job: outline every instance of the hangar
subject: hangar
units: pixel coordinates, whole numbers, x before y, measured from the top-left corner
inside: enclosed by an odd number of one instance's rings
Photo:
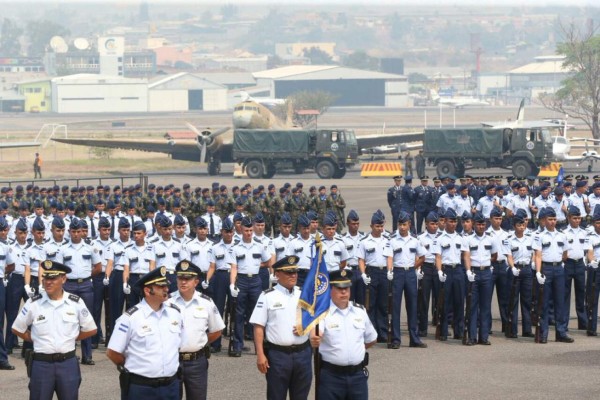
[[[270,97],[285,98],[298,91],[305,91],[324,90],[337,96],[333,106],[366,106],[389,107],[405,107],[409,105],[408,88],[408,81],[406,76],[351,68],[333,65],[299,65],[295,66],[289,66],[253,73],[257,81],[257,86],[270,88]]]
[[[183,72],[166,77],[161,78],[148,85],[148,112],[169,111],[191,111],[195,110],[216,111],[227,109],[227,87],[192,74]]]

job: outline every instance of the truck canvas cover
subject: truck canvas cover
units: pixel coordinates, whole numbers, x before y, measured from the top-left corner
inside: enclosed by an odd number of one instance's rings
[[[502,153],[504,135],[502,130],[486,129],[425,129],[424,150],[425,156],[439,156],[445,154],[457,156],[467,157],[471,155],[478,156],[498,154]]]
[[[253,129],[249,130],[243,129],[234,130],[233,152],[238,154],[243,153],[299,153],[306,154],[308,151],[309,137],[309,132],[302,130],[259,130]]]

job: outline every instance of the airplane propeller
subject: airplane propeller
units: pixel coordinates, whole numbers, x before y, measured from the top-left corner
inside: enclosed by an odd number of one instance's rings
[[[188,121],[185,125],[197,135],[197,145],[201,152],[200,158],[200,162],[205,162],[207,149],[213,142],[215,138],[227,132],[231,127],[227,127],[221,128],[212,132],[209,130],[205,130],[201,132],[194,126],[190,123]]]

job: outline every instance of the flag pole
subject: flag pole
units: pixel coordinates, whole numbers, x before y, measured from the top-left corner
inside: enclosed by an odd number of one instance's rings
[[[315,400],[319,400],[319,396],[318,394],[319,390],[320,378],[320,355],[318,347],[314,349],[314,364],[315,386]],[[321,261],[322,254],[321,250],[322,246],[321,239],[319,233],[317,233],[315,239],[315,249],[317,253],[318,261],[316,265],[317,271]],[[315,332],[316,336],[320,336],[320,328],[318,322],[315,327]]]

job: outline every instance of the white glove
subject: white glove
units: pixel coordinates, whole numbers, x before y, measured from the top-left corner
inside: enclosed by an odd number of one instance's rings
[[[442,283],[446,281],[447,277],[447,276],[443,271],[439,270],[438,272],[438,276],[441,283],[442,281]]]
[[[232,297],[237,297],[239,293],[239,289],[233,284],[230,284],[230,290]]]
[[[546,278],[547,277],[543,276],[541,272],[536,272],[536,276],[537,280],[540,285],[544,285]]]
[[[389,270],[388,272],[387,270],[387,279],[390,281],[394,280],[393,279],[393,270]]]
[[[417,278],[418,280],[422,280],[424,276],[424,272],[420,269],[419,268],[416,272]]]
[[[129,285],[127,284],[129,283],[123,283],[123,290],[124,294],[129,295],[131,293],[131,289]]]
[[[3,279],[3,283],[4,287],[7,287],[8,283],[8,279],[4,278]]]
[[[599,262],[598,260],[594,260],[592,261],[588,264],[591,268],[596,269],[599,267]]]
[[[474,282],[476,277],[476,275],[471,270],[467,270],[467,277],[469,281],[470,282]]]
[[[104,286],[108,286],[109,284],[109,277],[105,277],[103,280],[103,284]]]
[[[271,283],[276,284],[278,282],[278,278],[276,277],[274,273],[272,273],[269,278]]]
[[[518,277],[520,273],[519,269],[518,269],[514,267],[511,268],[511,269],[513,276]]]
[[[24,284],[24,289],[28,297],[31,298],[35,295],[35,291],[34,289],[29,286],[31,285],[26,284],[25,286]]]
[[[208,289],[209,285],[209,282],[207,281],[203,281],[202,280],[201,285],[204,290]]]
[[[362,278],[365,285],[369,285],[371,283],[371,279],[370,277],[365,274],[367,273],[363,273],[361,274],[361,278]]]

